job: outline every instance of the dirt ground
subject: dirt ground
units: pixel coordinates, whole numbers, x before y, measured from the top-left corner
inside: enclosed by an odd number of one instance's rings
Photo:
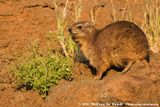
[[[108,71],[108,74],[101,80],[97,80],[89,79],[86,75],[84,80],[79,80],[71,82],[66,81],[62,80],[59,85],[55,87],[50,89],[49,95],[46,100],[47,105],[50,107],[53,105],[56,107],[87,107],[95,107],[99,105],[99,106],[111,107],[115,104],[113,103],[117,104],[121,103],[122,104],[120,107],[123,105],[123,107],[129,107],[126,105],[130,104],[134,104],[134,107],[139,107],[139,106],[135,104],[154,104],[154,106],[148,105],[150,107],[159,107],[160,101],[160,75],[159,71],[160,61],[156,61],[160,59],[159,55],[154,55],[151,57],[151,61],[152,62],[148,63],[145,61],[135,63],[128,72],[124,75],[113,70]],[[105,106],[105,104],[110,104],[107,106]],[[79,78],[81,78],[80,75]],[[110,105],[113,104],[112,106]],[[118,107],[120,106],[115,106]]]
[[[0,0],[0,107],[75,107],[82,106],[92,107],[96,104],[104,104],[104,102],[123,102],[124,107],[127,107],[126,103],[141,103],[160,104],[160,58],[159,54],[152,54],[151,60],[149,64],[145,62],[138,62],[132,66],[129,72],[124,75],[122,75],[118,72],[111,70],[102,80],[98,81],[90,79],[94,76],[90,73],[90,69],[83,64],[75,63],[74,69],[75,73],[74,80],[70,82],[63,80],[60,83],[60,84],[50,90],[49,95],[45,101],[36,92],[32,91],[17,91],[15,88],[14,78],[13,78],[11,73],[9,67],[15,60],[17,58],[21,56],[28,51],[28,44],[29,44],[38,38],[39,39],[41,48],[45,50],[46,40],[46,35],[48,31],[54,31],[56,28],[55,12],[55,8],[53,4],[53,0]],[[83,8],[82,10],[81,21],[85,20],[89,20],[89,13],[92,7],[97,3],[101,3],[102,5],[97,11],[96,28],[102,28],[113,21],[112,14],[112,6],[110,0],[82,0],[82,4]],[[133,17],[133,21],[139,25],[139,26],[143,24],[143,11],[141,2],[136,0],[129,0]],[[121,17],[122,13],[125,8],[126,0],[112,0],[116,11],[116,17]],[[66,19],[68,23],[72,24],[73,15],[74,7],[73,9],[74,0],[69,0],[68,14]],[[64,7],[65,0],[58,0],[58,4],[60,7]],[[55,43],[51,48],[56,48],[59,46]],[[126,12],[127,15],[127,9]]]

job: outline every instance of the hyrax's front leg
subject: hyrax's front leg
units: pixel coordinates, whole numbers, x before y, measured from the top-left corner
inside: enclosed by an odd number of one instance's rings
[[[97,66],[96,69],[96,77],[93,79],[97,80],[100,80],[102,77],[103,73],[107,70],[108,66],[104,64]]]

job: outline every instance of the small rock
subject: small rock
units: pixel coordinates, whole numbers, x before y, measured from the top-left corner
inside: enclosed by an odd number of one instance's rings
[[[10,42],[11,41],[0,41],[0,48],[4,48],[9,46]]]

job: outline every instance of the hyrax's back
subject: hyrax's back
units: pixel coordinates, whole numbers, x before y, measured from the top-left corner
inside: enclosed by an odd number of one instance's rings
[[[110,57],[109,60],[107,58],[107,61],[110,61],[109,63],[114,66],[121,67],[125,66],[125,65],[131,61],[132,62],[139,60],[146,59],[148,56],[148,48],[149,48],[147,39],[145,35],[141,29],[136,25],[133,23],[125,21],[120,21],[115,23],[114,23],[107,26],[103,29],[101,30],[99,34],[96,38],[95,42],[96,46],[100,49],[103,55],[104,59],[106,58],[104,57]]]

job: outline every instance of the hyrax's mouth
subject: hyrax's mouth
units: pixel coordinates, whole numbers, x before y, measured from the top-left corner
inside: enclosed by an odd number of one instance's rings
[[[70,27],[68,30],[70,34],[72,39],[75,41],[76,41],[76,35],[79,33],[73,32],[73,31]]]
[[[72,34],[71,33],[71,38],[77,43],[79,43],[79,40],[76,33]]]
[[[74,35],[71,36],[73,40],[77,43],[79,43],[79,39]]]
[[[71,29],[73,28],[69,28],[68,30],[70,34],[72,39],[78,44],[79,44],[79,40],[77,36],[79,34]]]

